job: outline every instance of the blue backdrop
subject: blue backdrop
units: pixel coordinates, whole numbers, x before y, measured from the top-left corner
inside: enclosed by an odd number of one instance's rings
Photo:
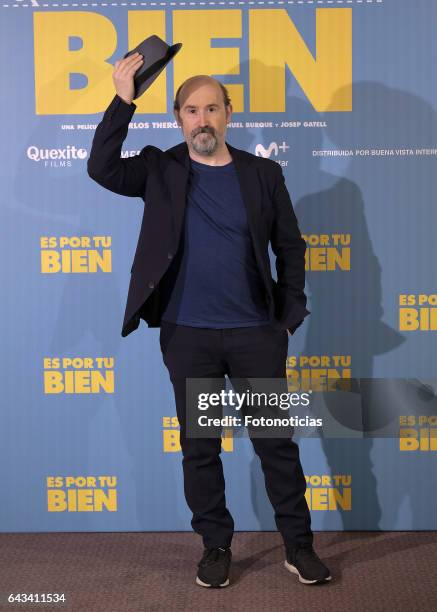
[[[327,417],[349,429],[339,438],[307,438],[299,441],[314,529],[435,529],[436,495],[429,483],[437,451],[434,364],[437,323],[437,289],[435,277],[437,215],[432,196],[436,186],[436,81],[432,74],[436,58],[435,23],[437,8],[433,0],[353,0],[341,2],[236,2],[49,3],[2,0],[0,27],[2,57],[1,140],[2,388],[0,466],[2,497],[0,524],[1,531],[81,531],[190,530],[190,515],[185,503],[172,388],[161,358],[157,329],[140,328],[123,340],[120,334],[131,265],[142,216],[143,201],[114,195],[90,180],[85,169],[95,128],[114,94],[110,65],[152,32],[185,46],[138,104],[122,155],[136,154],[147,143],[166,149],[183,139],[171,113],[174,91],[186,75],[207,72],[229,85],[235,113],[227,135],[230,144],[280,162],[307,246],[307,292],[311,314],[290,341],[287,367],[292,385],[309,384],[320,390]],[[248,439],[225,440],[223,454],[228,504],[239,530],[275,530],[259,462]],[[335,394],[326,389],[326,379],[337,375],[362,381],[345,399],[351,410],[338,410]],[[365,394],[373,414],[364,434],[350,423]],[[386,422],[394,409],[402,437],[372,438],[372,433]],[[371,379],[381,380],[376,393]]]

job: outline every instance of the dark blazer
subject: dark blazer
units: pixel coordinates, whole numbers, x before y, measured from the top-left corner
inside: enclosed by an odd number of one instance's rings
[[[184,142],[164,151],[154,146],[145,146],[137,156],[120,158],[122,144],[126,137],[129,125],[136,108],[134,103],[129,105],[116,95],[110,104],[95,132],[87,167],[89,176],[105,188],[121,195],[142,198],[145,204],[141,228],[131,271],[131,277],[121,336],[126,336],[137,328],[142,317],[150,327],[159,327],[162,313],[162,296],[160,290],[160,282],[177,250],[183,226],[187,184],[190,164],[187,144]],[[294,332],[310,312],[306,309],[305,282],[305,257],[306,244],[301,236],[297,221],[285,183],[281,167],[275,162],[238,149],[226,143],[234,161],[248,218],[248,222],[256,260],[265,286],[271,322],[274,326]],[[272,278],[268,250],[269,241],[276,258],[277,282]]]

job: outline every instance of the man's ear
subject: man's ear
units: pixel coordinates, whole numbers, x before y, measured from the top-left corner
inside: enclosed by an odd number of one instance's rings
[[[232,105],[230,103],[226,108],[226,121],[228,124],[231,120],[233,109]]]
[[[176,120],[179,127],[183,127],[182,126],[180,118],[180,115],[178,110],[174,110],[174,115]]]

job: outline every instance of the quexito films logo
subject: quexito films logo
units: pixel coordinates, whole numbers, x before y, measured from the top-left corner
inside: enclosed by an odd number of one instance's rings
[[[69,167],[72,165],[72,161],[81,160],[85,160],[89,154],[85,148],[77,148],[73,145],[68,145],[64,148],[40,148],[35,145],[30,145],[26,151],[28,159],[29,159],[37,163],[42,163],[44,167]]]
[[[269,158],[273,157],[275,158],[279,156],[279,151],[286,153],[290,147],[283,141],[280,145],[276,142],[271,142],[266,148],[262,143],[258,143],[255,148],[255,155],[260,157]],[[278,164],[284,167],[288,166],[288,160],[278,159],[274,159]]]

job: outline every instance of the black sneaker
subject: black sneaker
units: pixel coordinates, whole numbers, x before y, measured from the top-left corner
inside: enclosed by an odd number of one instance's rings
[[[224,587],[229,585],[229,572],[232,555],[230,547],[226,548],[219,548],[205,549],[201,560],[198,564],[199,569],[197,574],[196,581],[197,584],[204,587]]]
[[[305,546],[286,550],[286,557],[285,566],[289,571],[298,575],[300,583],[309,584],[319,583],[331,580],[330,572],[315,552],[312,546]]]

